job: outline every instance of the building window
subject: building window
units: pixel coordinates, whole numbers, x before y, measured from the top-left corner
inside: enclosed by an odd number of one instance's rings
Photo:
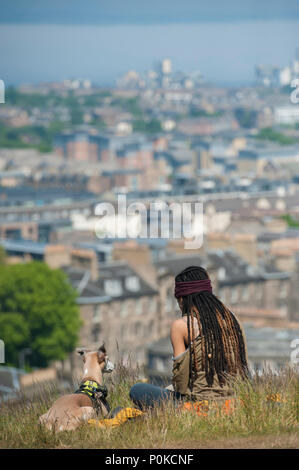
[[[284,299],[286,298],[288,293],[287,288],[287,283],[284,282],[280,284],[278,291],[278,295],[279,299]]]
[[[219,289],[217,295],[217,296],[220,300],[223,299],[224,301],[225,297],[225,290],[223,289]]]
[[[224,301],[228,302],[229,300],[229,289],[224,289],[223,293],[223,297]]]
[[[150,353],[148,356],[148,367],[149,369],[153,369],[154,367],[155,356],[154,355]]]
[[[242,288],[242,301],[247,302],[249,299],[249,290],[248,285],[244,285]]]
[[[147,299],[149,300],[149,313],[152,314],[156,313],[157,309],[157,300],[156,298]]]
[[[172,301],[173,301],[171,296],[168,294],[166,298],[165,307],[166,305],[165,311],[166,309],[166,313],[168,313],[172,311]]]
[[[93,322],[100,322],[102,319],[102,314],[101,307],[100,305],[96,305],[94,306],[93,315]]]
[[[231,303],[233,304],[237,302],[238,298],[238,292],[236,287],[235,287],[231,289]]]
[[[125,280],[125,287],[130,291],[134,292],[138,292],[140,289],[140,281],[138,277],[136,276],[128,276]]]
[[[128,313],[128,305],[126,301],[123,301],[121,304],[120,312],[120,316],[122,317],[126,317]]]
[[[140,336],[142,331],[142,326],[140,322],[136,322],[138,323],[135,323],[135,334],[138,336]]]
[[[120,296],[122,293],[122,288],[121,284],[119,280],[110,279],[106,279],[104,283],[104,286],[106,294],[111,296],[114,297]]]
[[[226,271],[224,267],[220,267],[218,270],[218,280],[224,280],[226,277]]]
[[[149,335],[153,335],[155,328],[155,323],[154,321],[150,321],[148,325],[148,331]]]
[[[97,325],[93,327],[91,333],[93,343],[94,342],[98,342],[100,339],[100,335],[102,330],[100,325]]]
[[[136,315],[141,315],[143,311],[143,304],[142,299],[138,299],[137,301],[136,299],[135,306],[135,311]]]
[[[124,340],[126,337],[127,330],[126,325],[121,325],[120,330],[120,334],[121,340]]]
[[[157,372],[165,372],[165,364],[163,359],[158,357],[157,357],[155,361],[155,364]]]
[[[137,351],[135,353],[136,361],[138,364],[142,364],[144,361],[144,350],[142,349],[137,349]]]
[[[257,300],[261,300],[263,296],[263,285],[262,283],[258,283],[256,286],[255,291],[256,298]]]

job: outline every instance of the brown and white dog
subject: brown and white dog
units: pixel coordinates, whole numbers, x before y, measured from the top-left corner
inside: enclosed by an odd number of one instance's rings
[[[66,430],[74,430],[83,422],[93,418],[100,412],[103,417],[107,416],[109,410],[104,401],[98,399],[98,411],[95,407],[87,388],[87,393],[76,393],[63,396],[57,399],[49,410],[39,418],[39,422],[44,425],[49,429],[54,430],[58,432]],[[102,385],[102,374],[112,372],[115,366],[109,361],[104,344],[96,351],[92,351],[85,348],[78,348],[77,352],[82,355],[84,365],[84,369],[81,384],[82,385],[96,382],[100,388]]]

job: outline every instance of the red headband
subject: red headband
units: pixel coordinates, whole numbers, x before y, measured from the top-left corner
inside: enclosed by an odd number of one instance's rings
[[[212,288],[210,279],[206,279],[202,280],[190,281],[176,282],[175,285],[175,290],[174,294],[176,298],[189,295],[195,293],[204,292],[202,291],[212,292]]]

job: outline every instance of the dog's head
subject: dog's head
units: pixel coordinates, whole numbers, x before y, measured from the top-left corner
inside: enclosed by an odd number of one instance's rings
[[[98,350],[97,351],[93,351],[89,349],[85,348],[77,348],[77,352],[82,356],[83,360],[84,364],[85,363],[88,357],[92,357],[97,360],[103,373],[111,373],[114,369],[115,367],[113,363],[109,360],[104,343],[98,348]]]

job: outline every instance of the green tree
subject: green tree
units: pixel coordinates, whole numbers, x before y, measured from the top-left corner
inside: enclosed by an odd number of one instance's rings
[[[290,214],[286,214],[280,217],[284,220],[285,220],[288,225],[288,227],[293,228],[299,228],[299,220],[294,219]]]
[[[276,142],[282,145],[288,145],[296,143],[298,141],[294,138],[286,135],[271,128],[262,128],[258,134],[256,136],[257,139],[267,140],[271,141]]]
[[[21,349],[29,348],[33,351],[29,358],[30,365],[44,367],[48,365],[50,361],[64,359],[67,354],[73,350],[77,342],[81,322],[76,301],[76,292],[69,283],[64,273],[58,269],[54,270],[50,268],[45,264],[40,262],[32,262],[27,264],[5,265],[0,267],[0,336],[5,342],[7,352],[6,361],[17,366],[16,359]]]
[[[5,250],[1,245],[0,248],[0,266],[5,264],[6,262],[6,254]]]
[[[81,109],[77,106],[73,106],[75,107],[72,107],[70,112],[71,114],[71,123],[74,125],[79,125],[83,123],[83,113]]]
[[[18,353],[28,344],[29,336],[29,328],[23,315],[16,313],[10,312],[12,313],[0,313],[0,335],[3,340],[5,344],[5,352],[6,362],[9,364],[18,365]]]
[[[154,118],[147,121],[140,119],[133,121],[133,127],[134,131],[139,132],[148,133],[150,134],[157,133],[161,132],[162,129],[161,124],[159,120],[155,118]]]

